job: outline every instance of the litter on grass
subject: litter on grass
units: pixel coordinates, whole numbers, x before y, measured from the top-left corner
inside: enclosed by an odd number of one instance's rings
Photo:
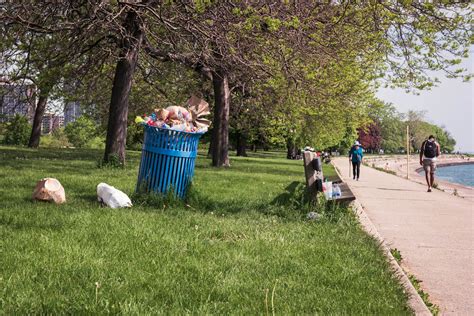
[[[97,189],[98,201],[103,204],[109,207],[114,208],[131,207],[132,203],[129,197],[123,192],[117,189],[116,188],[105,183],[101,183],[97,185]]]
[[[309,220],[312,221],[312,220],[316,220],[320,219],[321,215],[319,213],[313,212],[309,212],[306,217],[308,221]]]
[[[37,183],[32,196],[34,200],[46,201],[53,202],[57,204],[64,203],[66,201],[65,192],[64,188],[58,180],[54,178],[44,178],[37,182]]]

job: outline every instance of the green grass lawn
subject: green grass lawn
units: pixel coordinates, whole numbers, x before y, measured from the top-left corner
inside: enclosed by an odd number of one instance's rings
[[[231,169],[214,169],[203,155],[198,157],[194,183],[187,201],[183,203],[169,199],[133,197],[134,207],[130,209],[101,208],[96,199],[96,184],[106,182],[130,194],[134,192],[140,152],[128,152],[128,166],[124,169],[97,168],[97,160],[103,153],[91,150],[51,149],[32,150],[0,146],[0,314],[76,314],[80,313],[169,314],[269,314],[273,311],[277,314],[410,314],[402,287],[394,277],[376,242],[365,234],[347,209],[322,206],[317,210],[325,215],[317,222],[307,222],[304,217],[309,208],[304,203],[304,173],[301,161],[287,161],[280,152],[257,153],[247,158],[233,157]],[[37,179],[56,176],[66,189],[67,203],[59,206],[30,200]],[[326,175],[334,176],[334,171],[326,167]]]

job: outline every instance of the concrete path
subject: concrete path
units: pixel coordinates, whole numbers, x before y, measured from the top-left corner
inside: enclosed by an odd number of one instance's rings
[[[440,307],[442,315],[474,315],[474,202],[436,190],[428,194],[425,186],[369,167],[361,166],[361,177],[359,181],[349,179],[349,163],[346,157],[333,160],[336,166],[371,220],[389,247],[399,249],[403,258],[402,266],[421,281],[422,288],[429,293],[431,301]]]

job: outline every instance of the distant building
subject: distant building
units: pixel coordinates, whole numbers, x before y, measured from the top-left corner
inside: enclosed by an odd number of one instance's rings
[[[19,114],[27,117],[30,122],[32,122],[35,110],[36,102],[36,86],[31,83],[14,83],[0,79],[0,122],[8,121],[17,114]]]
[[[71,122],[73,122],[82,115],[82,112],[79,101],[75,101],[73,102],[67,102],[64,107],[64,124],[65,126]]]
[[[64,127],[64,116],[62,115],[56,115],[53,120],[53,125],[52,127],[53,131],[59,128]]]
[[[52,128],[52,120],[51,115],[47,114],[45,114],[42,119],[41,130],[42,134],[48,134],[51,132]]]
[[[49,134],[51,133],[55,130],[64,126],[64,116],[60,115],[56,115],[51,113],[47,113],[43,116],[42,120],[41,131],[42,129],[42,134]]]

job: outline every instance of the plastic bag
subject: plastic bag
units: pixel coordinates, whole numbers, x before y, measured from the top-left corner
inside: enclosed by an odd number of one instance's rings
[[[105,183],[101,183],[97,185],[97,189],[98,201],[108,206],[109,207],[114,208],[131,207],[132,203],[129,197],[123,192],[117,189],[116,188]]]

